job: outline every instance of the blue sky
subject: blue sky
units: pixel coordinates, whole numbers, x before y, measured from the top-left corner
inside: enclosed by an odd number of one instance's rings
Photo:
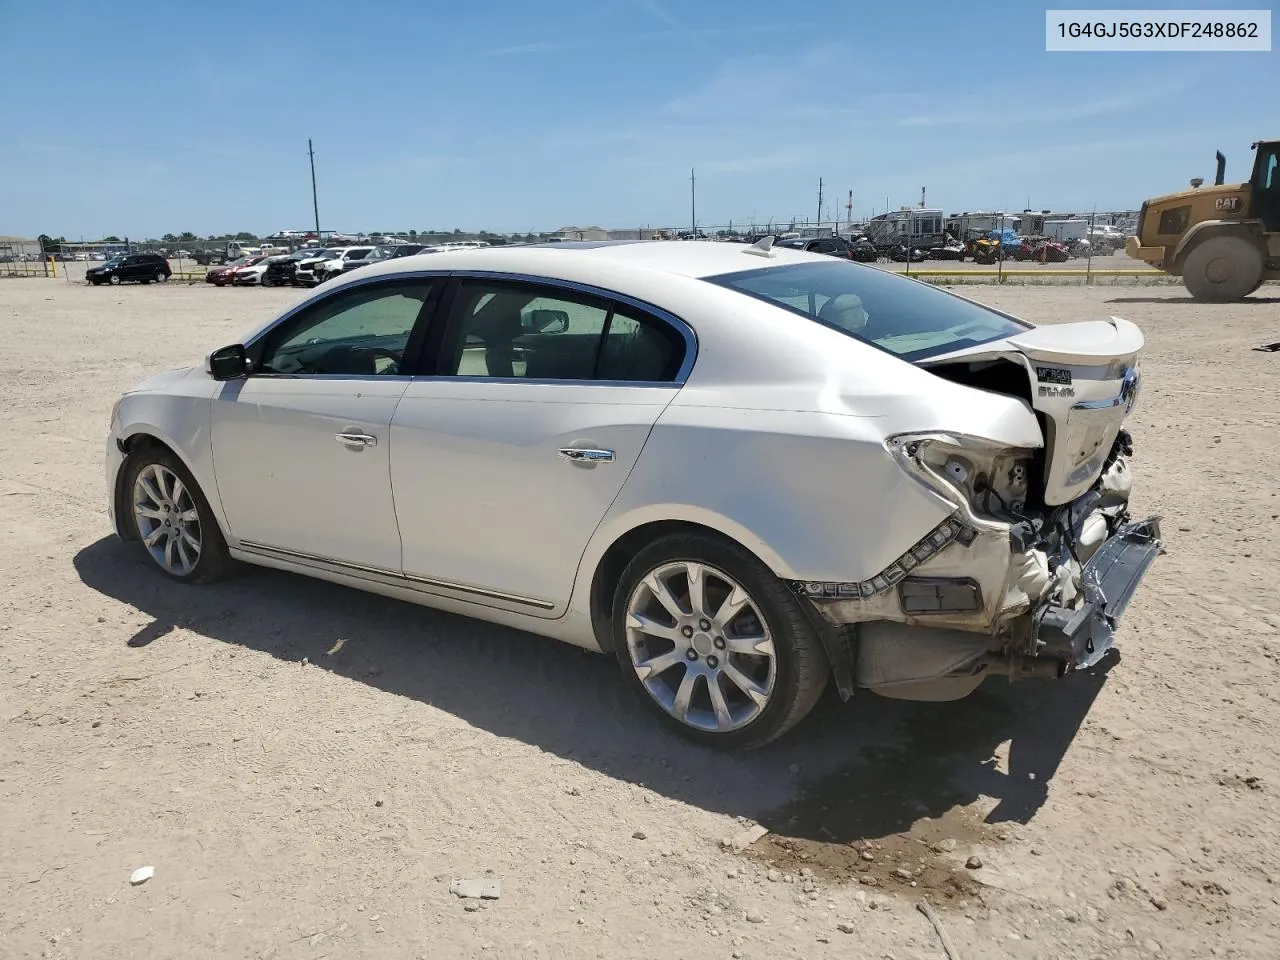
[[[1280,136],[1280,54],[1046,54],[1043,3],[820,0],[476,0],[136,3],[0,1],[0,234],[93,236],[306,228],[313,222],[305,142],[315,140],[322,227],[341,230],[552,230],[569,223],[626,226],[689,223],[689,169],[696,168],[699,225],[815,215],[819,176],[842,205],[853,189],[855,217],[917,201],[927,185],[929,205],[947,209],[1120,209],[1212,173],[1215,148],[1229,155],[1228,177],[1244,179],[1252,139]],[[1133,7],[1265,7],[1265,2],[1130,3]]]

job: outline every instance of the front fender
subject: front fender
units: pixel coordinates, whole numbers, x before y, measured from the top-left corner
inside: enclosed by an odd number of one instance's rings
[[[1195,244],[1211,236],[1224,233],[1235,234],[1242,233],[1250,237],[1259,236],[1263,233],[1263,224],[1257,220],[1206,220],[1193,225],[1183,236],[1175,248],[1172,263],[1177,269],[1181,269],[1182,261]]]
[[[151,437],[168,447],[184,465],[196,481],[209,504],[221,529],[227,531],[226,520],[217,488],[213,462],[211,438],[211,398],[203,394],[206,384],[210,395],[216,384],[202,376],[189,382],[195,388],[189,393],[134,393],[126,395],[121,402],[112,441],[126,451],[143,436]],[[115,468],[115,485],[110,492],[113,498],[118,496],[120,479],[127,459],[126,455]]]

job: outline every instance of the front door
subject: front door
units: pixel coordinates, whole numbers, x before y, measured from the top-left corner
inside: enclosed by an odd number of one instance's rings
[[[440,291],[432,279],[392,279],[342,289],[284,320],[249,350],[253,368],[247,379],[224,382],[213,402],[212,439],[217,487],[232,536],[247,548],[399,573],[401,548],[390,485],[390,424],[395,408],[410,381],[406,373]]]
[[[676,324],[638,306],[552,285],[468,278],[459,282],[435,375],[412,380],[392,420],[392,478],[403,543],[404,573],[427,587],[544,616],[557,616],[565,609],[586,544],[621,489],[659,415],[674,396],[688,341]]]

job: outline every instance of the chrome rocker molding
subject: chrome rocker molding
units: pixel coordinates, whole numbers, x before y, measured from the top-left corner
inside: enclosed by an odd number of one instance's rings
[[[416,576],[382,568],[348,562],[241,539],[233,550],[284,560],[341,573],[372,576],[393,586],[407,587],[425,593],[445,590],[493,600],[524,605],[542,610],[552,610],[556,606],[553,602],[470,585]]]

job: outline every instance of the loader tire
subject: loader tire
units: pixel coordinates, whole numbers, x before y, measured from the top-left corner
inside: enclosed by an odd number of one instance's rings
[[[1186,288],[1197,301],[1212,303],[1237,302],[1255,290],[1261,282],[1263,270],[1263,255],[1252,242],[1240,236],[1215,236],[1195,246],[1185,258],[1183,266],[1183,277]]]

